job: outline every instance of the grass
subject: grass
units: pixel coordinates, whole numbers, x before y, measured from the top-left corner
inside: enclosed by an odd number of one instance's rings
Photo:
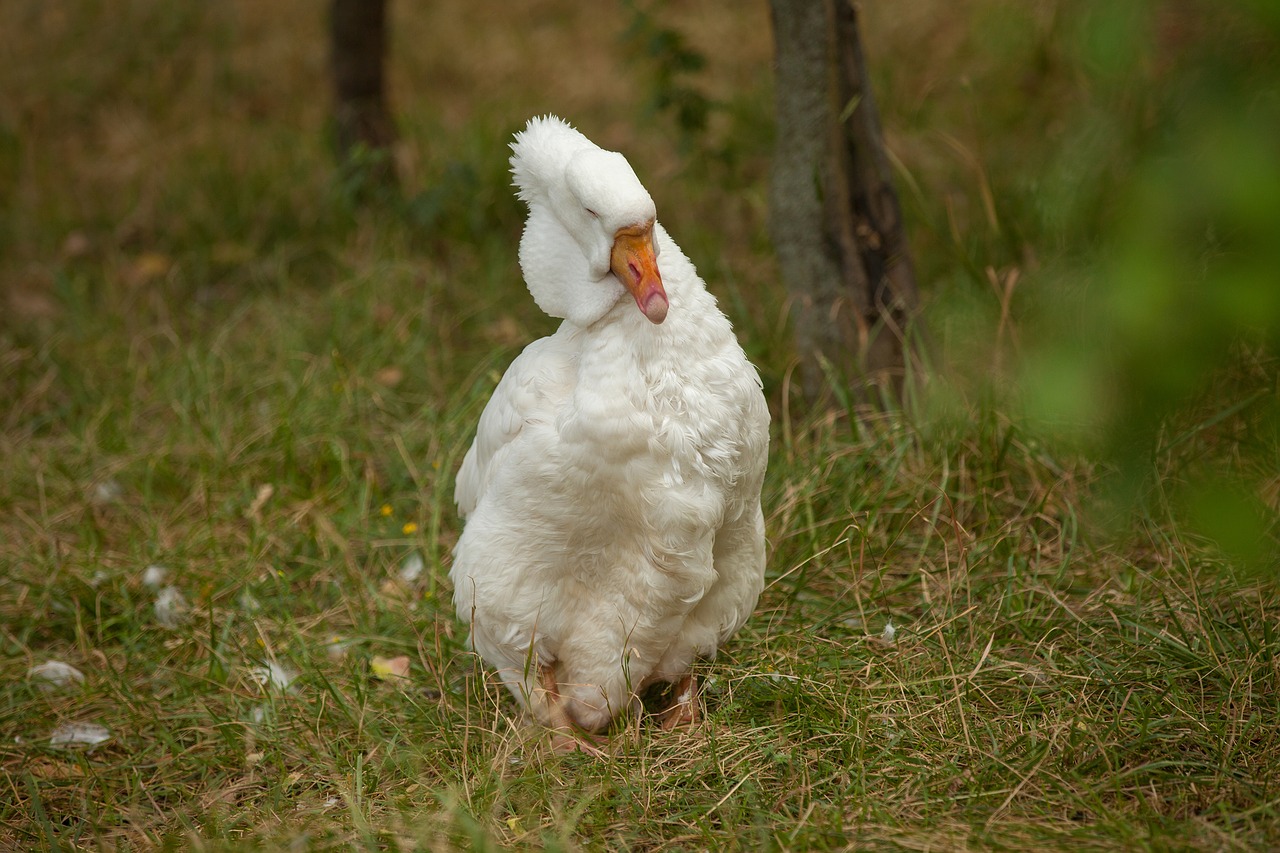
[[[0,112],[0,175],[8,180],[0,240],[0,587],[0,847],[19,849],[495,849],[506,846],[557,849],[1263,849],[1280,845],[1280,695],[1275,585],[1233,576],[1216,552],[1160,513],[1111,532],[1096,524],[1098,465],[1040,439],[998,406],[964,403],[863,422],[801,413],[789,396],[785,310],[764,234],[769,48],[765,5],[726,17],[711,3],[666,9],[709,65],[698,79],[715,105],[701,150],[686,154],[667,117],[639,112],[649,74],[623,46],[624,6],[604,26],[557,1],[501,12],[508,26],[481,29],[455,8],[397,9],[393,92],[404,135],[405,198],[358,205],[334,174],[323,137],[321,21],[306,3],[228,4],[190,9],[137,0],[120,5],[8,3],[0,13],[0,88],[17,95]],[[550,108],[567,113],[604,142],[625,149],[653,189],[667,226],[699,265],[765,375],[775,428],[765,497],[770,543],[768,586],[756,614],[715,664],[705,664],[706,720],[674,735],[634,721],[618,732],[608,759],[554,755],[467,651],[451,608],[446,569],[458,531],[451,482],[495,378],[526,342],[551,330],[519,286],[514,255],[521,219],[504,177],[505,140],[530,114]],[[1002,100],[995,129],[965,110],[955,68],[992,80],[1007,57],[974,67],[965,15],[999,19],[1000,3],[972,1],[960,9],[920,1],[901,24],[877,19],[888,123],[919,192],[909,203],[923,277],[940,291],[989,288],[986,270],[1024,263],[1020,188],[983,147],[996,130],[1021,133],[1028,162],[1039,117]],[[160,564],[188,606],[165,626],[143,573]],[[105,725],[111,739],[90,749],[50,745],[52,730],[74,720]],[[46,692],[26,672],[49,659],[82,669],[84,684]],[[411,663],[407,682],[379,679],[370,661],[405,654]],[[1030,15],[1034,48],[1051,55],[1057,18]],[[287,686],[260,683],[259,668],[272,662],[297,675]],[[401,571],[416,553],[426,570],[406,581]],[[934,65],[895,61],[934,48]]]

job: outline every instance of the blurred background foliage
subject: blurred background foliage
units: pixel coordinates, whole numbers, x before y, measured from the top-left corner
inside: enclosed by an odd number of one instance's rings
[[[777,401],[791,365],[783,299],[763,226],[771,141],[772,92],[767,4],[747,4],[729,14],[713,4],[610,3],[589,23],[568,3],[545,0],[486,24],[461,4],[392,5],[390,95],[404,139],[397,153],[404,193],[364,206],[357,174],[333,170],[324,142],[327,102],[322,11],[308,4],[101,2],[8,3],[0,13],[4,70],[0,74],[0,288],[7,303],[1,327],[12,343],[41,349],[53,329],[131,327],[122,315],[170,317],[178,330],[234,309],[239,293],[312,287],[368,270],[370,258],[412,259],[423,278],[457,283],[424,295],[441,341],[432,384],[446,388],[470,359],[466,349],[500,318],[514,343],[550,329],[546,319],[511,298],[509,286],[522,214],[507,185],[506,141],[528,115],[551,110],[570,116],[607,146],[624,149],[653,188],[666,221],[728,304]],[[1109,485],[1100,517],[1184,518],[1243,565],[1276,568],[1277,452],[1277,350],[1280,334],[1280,3],[1273,1],[1077,0],[863,3],[864,32],[924,292],[934,374],[919,399],[941,419],[997,410],[1043,441],[1062,442],[1100,463]]]
[[[1280,489],[1280,348],[1280,26],[1280,3],[1259,0],[1239,3],[1149,2],[1080,4],[1064,24],[1082,101],[1068,116],[1062,145],[1044,169],[1039,204],[1044,264],[1020,334],[1030,342],[1017,375],[1034,418],[1077,428],[1114,470],[1111,495],[1145,512],[1173,511],[1186,517],[1194,530],[1215,540],[1240,566],[1277,569],[1276,512]]]
[[[1013,415],[1019,427],[1060,448],[1071,447],[1098,462],[1102,480],[1093,520],[1126,530],[1135,516],[1162,524],[1175,520],[1218,545],[1236,566],[1253,570],[1280,570],[1277,513],[1280,508],[1280,133],[1280,2],[1127,2],[967,4],[969,27],[963,36],[925,10],[865,4],[866,32],[907,212],[928,306],[925,320],[936,370],[925,403],[966,418],[972,401]],[[921,75],[886,54],[884,34],[901,50],[961,71],[950,76]],[[935,158],[948,148],[961,169],[942,174]]]

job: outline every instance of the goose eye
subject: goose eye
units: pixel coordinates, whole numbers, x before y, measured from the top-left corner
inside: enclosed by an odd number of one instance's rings
[[[585,208],[587,213],[594,218],[598,218],[598,213],[590,208]]]

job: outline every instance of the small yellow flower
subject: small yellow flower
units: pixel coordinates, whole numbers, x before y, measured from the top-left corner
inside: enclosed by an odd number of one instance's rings
[[[386,517],[390,516],[393,511],[391,504],[383,504],[379,510],[381,516]]]
[[[409,678],[410,660],[409,656],[400,656],[388,659],[380,656],[374,656],[371,660],[371,668],[374,675],[384,681],[395,681]]]
[[[405,535],[410,535],[417,532],[419,526],[414,522],[408,522],[403,525],[402,530]]]

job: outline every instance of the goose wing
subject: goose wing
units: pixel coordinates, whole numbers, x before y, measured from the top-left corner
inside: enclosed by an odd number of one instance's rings
[[[455,499],[460,515],[465,519],[471,515],[484,497],[511,444],[530,423],[552,421],[558,407],[572,389],[572,362],[556,335],[531,343],[512,363],[500,381],[479,420],[476,436],[462,463],[455,483]]]

